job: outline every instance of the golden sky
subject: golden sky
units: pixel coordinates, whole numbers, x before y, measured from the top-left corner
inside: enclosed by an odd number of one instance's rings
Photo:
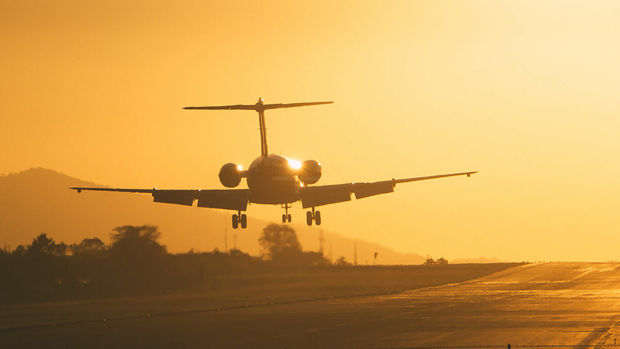
[[[254,103],[260,95],[266,103],[335,100],[332,105],[267,112],[269,151],[301,160],[318,159],[323,165],[321,184],[379,180],[469,170],[481,170],[476,176],[399,185],[392,194],[322,208],[323,228],[353,237],[382,243],[397,250],[455,258],[485,256],[511,260],[620,260],[620,98],[620,3],[612,1],[238,1],[0,1],[0,148],[0,173],[17,172],[33,166],[48,167],[79,178],[119,187],[220,188],[217,173],[224,162],[248,164],[261,153],[256,113],[183,111],[182,106]],[[279,207],[249,206],[249,216],[277,220],[281,213]],[[299,203],[292,212],[296,221],[304,220]]]

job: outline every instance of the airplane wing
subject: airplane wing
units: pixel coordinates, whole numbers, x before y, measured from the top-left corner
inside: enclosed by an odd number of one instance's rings
[[[351,200],[351,194],[355,194],[356,199],[359,199],[381,194],[393,192],[396,184],[448,177],[465,175],[468,177],[479,171],[474,171],[470,172],[466,172],[419,177],[400,179],[395,179],[384,181],[365,183],[352,183],[331,185],[303,187],[301,191],[301,199],[303,208],[315,207],[335,203],[343,202]]]
[[[194,190],[156,189],[136,189],[114,188],[82,187],[73,187],[69,189],[75,190],[79,193],[84,190],[89,191],[107,191],[116,192],[147,193],[152,194],[155,202],[185,205],[192,206],[195,200],[197,200],[197,206],[201,207],[225,209],[232,210],[245,211],[249,200],[249,190],[245,189],[203,190],[198,189]]]

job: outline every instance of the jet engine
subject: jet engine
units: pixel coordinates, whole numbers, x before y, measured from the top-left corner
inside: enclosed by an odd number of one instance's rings
[[[317,161],[313,160],[307,160],[303,162],[301,167],[298,172],[298,176],[301,181],[305,184],[313,184],[317,182],[320,178],[322,173],[322,167]]]
[[[221,167],[219,174],[219,178],[221,183],[226,187],[231,188],[235,187],[239,185],[241,180],[241,173],[238,165],[233,163],[227,163]]]

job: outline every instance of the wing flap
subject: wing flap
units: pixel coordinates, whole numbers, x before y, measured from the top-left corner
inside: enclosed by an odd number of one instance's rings
[[[195,199],[196,194],[196,190],[154,190],[153,193],[154,202],[164,203],[177,204],[183,205],[192,206]]]
[[[471,171],[465,172],[408,178],[366,183],[355,183],[332,185],[306,187],[302,189],[300,194],[303,208],[313,207],[347,201],[351,201],[351,194],[354,194],[356,199],[360,199],[377,195],[394,192],[395,184],[457,176],[465,176],[469,177],[478,171]]]
[[[353,184],[353,191],[355,195],[356,199],[359,199],[381,194],[394,192],[394,183],[391,181],[382,181],[384,182],[364,183],[357,183]]]
[[[202,190],[197,193],[198,201],[197,207],[217,208],[222,209],[245,211],[246,210],[249,196],[249,190],[241,189],[236,190]]]
[[[249,190],[245,189],[219,190],[197,190],[193,189],[185,190],[166,189],[162,190],[156,189],[135,189],[113,188],[70,187],[78,192],[84,191],[107,191],[120,192],[143,193],[148,193],[152,194],[154,202],[192,206],[195,200],[198,199],[197,207],[217,208],[224,209],[245,211],[249,200]]]
[[[342,184],[340,185],[334,185],[311,187],[303,188],[300,194],[303,208],[313,207],[335,203],[343,202],[351,200],[351,194],[352,184]]]

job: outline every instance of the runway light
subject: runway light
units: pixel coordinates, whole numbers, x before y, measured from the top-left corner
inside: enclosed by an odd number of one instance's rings
[[[301,168],[302,164],[300,161],[292,159],[287,159],[290,167],[293,169],[297,170]]]

